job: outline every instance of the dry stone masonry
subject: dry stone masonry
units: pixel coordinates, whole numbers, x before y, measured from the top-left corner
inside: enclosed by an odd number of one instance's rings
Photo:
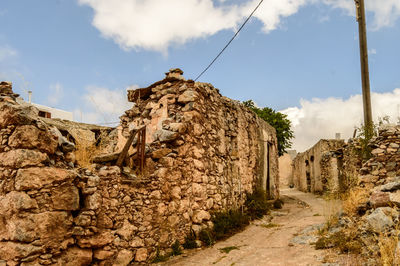
[[[62,121],[52,121],[38,117],[38,110],[30,105],[17,102],[17,95],[12,92],[11,83],[0,82],[0,265],[127,265],[131,262],[148,262],[155,254],[157,249],[162,252],[167,251],[176,240],[182,243],[192,228],[196,232],[212,224],[210,220],[212,212],[239,207],[245,199],[245,192],[250,192],[257,186],[264,188],[272,198],[278,198],[278,160],[275,130],[240,103],[221,96],[217,90],[209,84],[183,80],[180,70],[175,69],[168,73],[165,79],[147,88],[130,91],[128,97],[135,105],[121,117],[121,125],[118,130],[102,128],[84,127],[88,139],[92,140],[100,153],[108,158],[116,158],[108,154],[119,154],[131,131],[142,126],[146,126],[146,166],[143,172],[137,171],[135,145],[131,147],[122,169],[116,166],[112,159],[90,165],[90,169],[79,167],[76,158],[81,126],[76,124],[65,126]]]
[[[321,140],[307,151],[298,154],[293,161],[293,177],[292,184],[301,191],[305,192],[320,193],[330,190],[334,191],[338,190],[339,180],[338,160],[336,150],[344,146],[344,140]]]

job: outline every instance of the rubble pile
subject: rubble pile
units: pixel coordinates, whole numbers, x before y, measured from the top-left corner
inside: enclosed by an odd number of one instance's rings
[[[91,128],[97,143],[102,132],[109,132],[109,137],[102,138],[102,153],[118,153],[133,130],[146,125],[146,166],[143,172],[136,172],[136,176],[124,174],[126,167],[136,169],[136,150],[131,147],[124,167],[113,166],[111,162],[92,164],[90,170],[77,165],[71,154],[76,151],[74,136],[83,135],[63,127],[61,122],[48,121],[38,116],[38,110],[31,105],[18,103],[9,83],[0,83],[0,265],[48,265],[52,264],[69,265],[127,265],[132,261],[147,263],[158,252],[166,252],[177,239],[181,244],[192,229],[196,232],[211,225],[210,219],[213,211],[231,209],[239,206],[245,199],[245,192],[250,192],[258,185],[262,185],[273,199],[278,197],[278,161],[275,130],[241,104],[224,97],[212,85],[184,80],[177,69],[169,72],[167,78],[147,88],[129,92],[129,98],[136,104],[121,117],[121,131]]]
[[[400,205],[400,126],[387,126],[380,127],[379,136],[371,140],[370,145],[373,148],[372,153],[372,158],[365,162],[359,171],[358,182],[357,186],[350,191],[349,198],[344,203],[344,212],[340,218],[338,224],[338,229],[342,230],[345,234],[351,235],[352,242],[358,247],[356,251],[364,255],[368,260],[369,265],[376,265],[380,263],[374,259],[384,256],[382,248],[386,247],[396,253],[395,257],[400,258],[400,244],[399,240],[400,232],[400,215],[399,211]],[[349,211],[349,205],[354,207],[354,212]],[[399,261],[391,265],[398,265]],[[331,229],[331,233],[337,231]],[[392,242],[392,246],[386,246]]]

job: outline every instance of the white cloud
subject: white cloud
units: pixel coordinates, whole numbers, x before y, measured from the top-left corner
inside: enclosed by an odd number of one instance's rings
[[[111,125],[115,125],[119,123],[119,118],[124,112],[132,107],[132,103],[127,102],[127,97],[126,90],[110,90],[110,89],[92,86],[86,87],[86,93],[82,97],[82,106],[85,106],[85,109],[80,108],[74,109],[74,116],[76,120],[88,123]],[[137,88],[137,86],[132,86],[128,88],[130,89]]]
[[[16,55],[18,54],[17,51],[15,49],[7,45],[0,45],[0,62],[4,60],[6,60],[12,57],[18,56]]]
[[[52,84],[50,86],[50,93],[47,99],[48,103],[53,106],[57,105],[62,97],[64,96],[64,91],[63,87],[60,83],[56,82],[58,83]]]
[[[92,23],[102,34],[106,38],[112,39],[124,49],[141,49],[157,51],[167,53],[169,47],[173,45],[181,45],[191,40],[208,37],[224,30],[232,30],[237,28],[250,13],[259,2],[259,0],[248,0],[239,4],[233,4],[229,1],[219,0],[216,6],[212,0],[145,0],[79,0],[79,4],[90,6],[94,11],[94,17]],[[355,10],[354,0],[265,0],[253,16],[263,23],[263,31],[267,33],[278,28],[283,18],[293,15],[303,6],[322,3],[331,7],[343,9],[347,15],[354,16]],[[373,30],[392,25],[400,15],[400,0],[366,0],[366,9],[374,14],[372,24]]]
[[[124,49],[139,48],[164,52],[173,44],[183,44],[191,40],[210,36],[222,30],[232,30],[248,16],[258,3],[258,0],[251,0],[241,4],[225,4],[223,0],[219,6],[215,6],[212,0],[148,0],[144,1],[140,0],[79,0],[79,4],[91,6],[94,11],[94,17],[92,23],[106,38],[111,38]],[[279,25],[281,18],[297,13],[299,7],[308,0],[266,0],[254,16],[264,23],[263,31],[267,32],[276,29]]]
[[[335,137],[335,133],[341,133],[343,139],[347,139],[352,137],[355,127],[360,126],[363,121],[363,114],[362,99],[361,95],[356,95],[346,99],[331,98],[321,99],[315,98],[310,101],[304,100],[300,101],[301,108],[295,107],[280,111],[285,113],[292,122],[295,135],[294,146],[293,148],[299,151],[303,151],[311,147],[320,139],[331,139]],[[392,92],[386,93],[372,93],[371,98],[372,98],[373,114],[376,123],[379,117],[390,116],[392,123],[396,123],[399,116],[400,104],[400,89],[396,89]]]
[[[371,29],[378,30],[382,28],[382,27],[393,26],[395,22],[400,16],[400,0],[365,0],[365,5],[367,12],[373,13],[373,18],[371,26]],[[355,7],[354,0],[321,0],[326,4],[330,5],[335,8],[340,8],[345,10],[350,15],[355,15]]]
[[[369,55],[373,55],[377,54],[377,50],[375,49],[369,49],[368,52]]]

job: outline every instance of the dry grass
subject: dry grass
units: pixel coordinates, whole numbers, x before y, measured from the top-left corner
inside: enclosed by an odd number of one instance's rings
[[[328,229],[337,224],[339,220],[339,215],[342,210],[342,204],[341,200],[333,199],[326,202],[324,206],[323,214],[325,218],[326,224],[327,229]]]
[[[96,155],[96,148],[94,144],[90,142],[85,141],[81,141],[76,144],[76,146],[75,155],[77,164],[82,167],[90,169],[92,165],[92,161],[93,157]]]
[[[368,193],[365,189],[355,188],[349,191],[346,195],[344,195],[343,207],[343,211],[348,215],[351,217],[352,216],[357,215],[358,211],[358,207],[368,201],[369,194]]]
[[[380,255],[379,258],[382,265],[386,266],[395,265],[399,265],[400,263],[400,258],[398,258],[396,253],[399,241],[399,233],[398,229],[394,235],[389,235],[386,233],[382,233],[375,237],[378,243]]]

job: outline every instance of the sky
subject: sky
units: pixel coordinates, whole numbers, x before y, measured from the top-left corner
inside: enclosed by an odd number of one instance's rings
[[[126,88],[146,87],[163,78],[168,69],[178,67],[182,69],[187,80],[195,78],[220,51],[259,2],[258,0],[66,0],[1,0],[0,11],[0,80],[13,81],[14,91],[26,99],[28,90],[33,91],[33,102],[73,112],[74,120],[115,126],[120,115],[132,105],[126,101]],[[198,81],[212,83],[225,96],[241,101],[253,99],[259,107],[267,106],[287,114],[292,122],[296,138],[293,148],[301,151],[310,147],[321,138],[333,138],[336,133],[341,133],[343,138],[349,138],[356,127],[362,123],[362,110],[358,31],[353,0],[264,0],[261,6],[237,38],[213,66]],[[397,122],[400,109],[400,50],[400,0],[366,0],[371,85],[374,119],[388,115],[393,123]]]

